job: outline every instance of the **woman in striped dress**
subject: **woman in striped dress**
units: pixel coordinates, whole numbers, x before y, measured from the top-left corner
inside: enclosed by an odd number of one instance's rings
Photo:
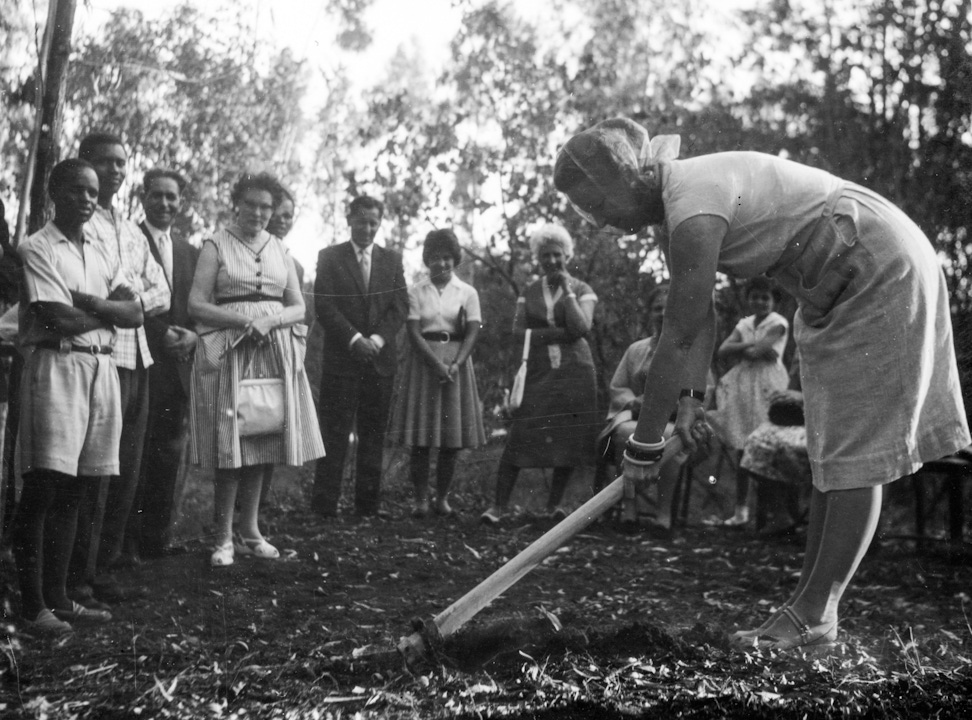
[[[306,342],[305,309],[293,260],[279,239],[264,230],[281,197],[280,184],[266,173],[256,175],[244,174],[231,191],[236,221],[203,243],[189,300],[189,311],[200,330],[191,383],[190,462],[215,471],[215,493],[216,545],[210,559],[214,568],[233,564],[236,553],[274,560],[280,552],[263,537],[257,522],[262,484],[276,463],[298,466],[325,454],[304,365]],[[282,432],[240,437],[236,410],[238,384],[248,370],[250,376],[284,379],[284,424]],[[237,501],[240,509],[238,534],[234,543],[233,518]]]

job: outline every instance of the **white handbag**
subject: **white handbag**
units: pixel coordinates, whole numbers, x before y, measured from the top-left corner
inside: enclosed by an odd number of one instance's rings
[[[527,373],[527,364],[529,353],[531,334],[531,330],[527,329],[525,332],[521,364],[514,378],[508,402],[508,410],[512,412],[518,409],[522,405]]]
[[[237,388],[237,399],[236,412],[239,437],[247,437],[280,433],[284,431],[285,405],[284,380],[280,378],[247,378],[253,361],[254,353],[249,361]]]

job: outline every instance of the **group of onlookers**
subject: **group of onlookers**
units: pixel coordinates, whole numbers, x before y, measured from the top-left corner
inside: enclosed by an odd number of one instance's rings
[[[293,199],[270,174],[244,174],[232,189],[234,221],[204,241],[201,251],[173,232],[187,183],[176,171],[154,167],[146,173],[139,193],[145,220],[138,225],[115,207],[115,198],[125,178],[128,159],[124,142],[113,134],[97,132],[82,138],[77,155],[54,166],[48,186],[55,217],[17,247],[19,281],[17,345],[23,365],[14,376],[22,485],[9,537],[18,572],[22,615],[32,630],[49,634],[69,633],[74,622],[111,620],[110,606],[140,594],[115,580],[117,567],[183,550],[168,542],[188,415],[190,460],[215,472],[216,547],[210,559],[214,566],[229,565],[237,553],[272,558],[280,554],[261,534],[257,522],[262,485],[276,462],[299,465],[324,453],[304,364],[306,330],[297,266],[278,237],[265,229],[277,209],[274,231],[284,236],[293,222]],[[237,414],[242,376],[272,379],[283,401],[281,430],[257,435],[239,433]],[[3,460],[12,469],[12,448],[7,447]]]
[[[471,356],[483,319],[476,290],[454,276],[462,249],[450,230],[429,232],[422,253],[431,276],[408,288],[400,253],[373,244],[385,211],[377,199],[359,195],[348,206],[349,241],[320,251],[314,288],[315,311],[324,335],[321,387],[315,408],[304,366],[307,333],[299,267],[280,240],[293,220],[293,200],[270,174],[244,174],[232,189],[233,220],[194,249],[169,232],[186,185],[179,173],[148,171],[141,191],[146,220],[140,228],[112,207],[128,162],[122,141],[97,132],[83,139],[77,157],[57,164],[49,178],[55,218],[17,248],[23,266],[18,341],[24,357],[19,414],[23,487],[12,535],[24,617],[33,630],[54,635],[70,631],[72,622],[111,620],[109,604],[131,597],[113,578],[111,569],[126,557],[164,555],[184,416],[188,412],[189,461],[214,471],[216,541],[210,565],[228,567],[239,556],[280,557],[259,527],[260,499],[274,466],[318,460],[310,509],[324,518],[337,515],[348,452],[355,465],[354,513],[381,516],[382,449],[395,394],[396,336],[405,324],[410,352],[391,427],[397,440],[410,448],[415,517],[452,514],[449,495],[459,450],[483,445],[484,431]],[[736,640],[781,649],[832,644],[837,635],[837,606],[873,535],[885,484],[969,443],[958,385],[943,277],[926,237],[887,200],[827,173],[759,153],[722,153],[681,161],[677,136],[650,137],[643,127],[619,117],[575,135],[559,152],[553,180],[581,216],[628,233],[659,224],[672,280],[649,299],[651,337],[631,347],[614,377],[610,416],[599,437],[594,364],[587,340],[598,298],[590,286],[568,274],[573,242],[562,226],[544,225],[533,233],[530,243],[542,274],[518,298],[513,331],[527,369],[496,476],[496,500],[480,519],[495,526],[506,512],[521,468],[553,468],[547,511],[558,520],[572,471],[600,454],[614,457],[630,487],[655,479],[668,435],[676,434],[688,454],[712,440],[714,424],[744,470],[772,479],[769,443],[793,444],[793,435],[768,428],[803,425],[803,407],[781,391],[788,380],[782,360],[789,324],[774,312],[772,286],[756,278],[746,286],[751,311],[715,350],[715,271],[747,279],[769,274],[798,301],[795,338],[807,402],[805,442],[812,483],[804,568],[793,595],[758,628],[736,632]],[[668,527],[676,464],[661,469],[657,523]],[[713,353],[739,363],[719,384],[716,415],[711,412]],[[428,494],[431,451],[438,451],[434,503]],[[746,522],[744,487],[729,525]]]
[[[485,445],[482,411],[471,357],[483,321],[477,291],[454,274],[463,252],[453,230],[430,231],[422,247],[428,278],[407,287],[400,253],[373,244],[385,213],[381,201],[365,195],[353,199],[347,213],[351,240],[320,251],[314,288],[315,312],[324,334],[322,376],[316,409],[304,365],[307,335],[301,269],[282,241],[294,223],[294,198],[269,174],[244,174],[231,190],[232,220],[196,247],[172,231],[186,190],[186,178],[162,167],[146,171],[140,193],[144,220],[137,224],[113,206],[129,160],[122,140],[108,133],[93,133],[82,139],[77,156],[56,166],[49,185],[55,218],[18,248],[23,268],[18,345],[25,359],[19,433],[24,483],[12,534],[25,618],[37,632],[67,633],[71,622],[111,620],[110,606],[136,594],[114,580],[116,567],[184,550],[169,544],[176,484],[188,427],[188,461],[213,472],[215,539],[210,565],[225,568],[242,554],[275,560],[280,553],[259,530],[259,509],[277,463],[298,466],[318,458],[310,509],[324,518],[336,516],[348,451],[354,452],[354,512],[360,516],[383,515],[380,494],[385,436],[409,448],[415,517],[454,514],[448,498],[460,451]],[[496,500],[480,517],[485,525],[501,522],[521,468],[553,468],[546,512],[556,521],[567,515],[562,502],[574,469],[611,455],[616,464],[640,411],[645,370],[660,332],[668,287],[661,286],[649,300],[651,337],[630,347],[614,376],[608,426],[595,438],[603,423],[597,411],[595,367],[587,339],[598,298],[590,286],[567,272],[574,244],[564,227],[548,223],[532,233],[531,246],[541,274],[517,300],[512,338],[529,359],[522,400],[515,410],[496,475]],[[263,379],[274,385],[268,405],[258,410],[277,424],[253,430],[240,405],[249,401],[247,381]],[[668,528],[670,497],[679,467],[667,467],[660,484],[656,523]],[[394,409],[397,335],[404,323],[409,347]],[[736,330],[719,352],[747,352]],[[429,496],[429,477],[433,450],[437,455],[434,499]]]

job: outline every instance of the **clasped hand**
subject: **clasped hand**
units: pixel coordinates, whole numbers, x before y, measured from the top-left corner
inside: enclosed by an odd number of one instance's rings
[[[254,339],[259,343],[263,342],[268,338],[272,331],[278,324],[278,317],[271,315],[254,319],[247,325],[246,334]]]
[[[378,357],[380,349],[374,341],[363,336],[356,340],[352,347],[352,354],[359,360],[363,362],[374,362]]]
[[[197,342],[197,335],[192,331],[188,329],[173,325],[169,327],[163,338],[163,348],[167,355],[181,362],[188,360]]]
[[[440,384],[451,383],[455,381],[458,374],[458,367],[454,361],[449,363],[440,360],[436,362],[435,369]]]

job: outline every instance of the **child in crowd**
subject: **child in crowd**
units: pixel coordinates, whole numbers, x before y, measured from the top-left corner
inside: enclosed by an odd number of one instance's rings
[[[748,281],[745,290],[746,303],[753,314],[740,320],[730,335],[717,350],[719,360],[738,360],[737,364],[722,377],[717,388],[718,424],[723,441],[741,457],[748,435],[767,420],[770,398],[776,392],[786,390],[790,380],[782,359],[788,336],[788,321],[775,311],[774,285],[767,277],[757,276]],[[723,523],[728,526],[738,526],[749,522],[748,498],[750,479],[746,471],[740,467],[737,472],[737,486],[734,515]]]

